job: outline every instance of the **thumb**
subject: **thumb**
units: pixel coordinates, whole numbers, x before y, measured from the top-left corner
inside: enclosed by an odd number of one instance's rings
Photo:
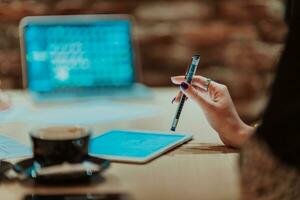
[[[190,98],[198,103],[203,107],[206,108],[212,106],[213,102],[208,99],[203,92],[199,91],[193,86],[185,82],[183,82],[180,84],[180,88],[183,93]]]

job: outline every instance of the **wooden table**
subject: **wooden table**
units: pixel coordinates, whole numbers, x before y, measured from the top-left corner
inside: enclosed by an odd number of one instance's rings
[[[239,181],[237,161],[238,159],[238,153],[234,150],[223,146],[216,133],[208,124],[200,108],[192,102],[188,102],[185,107],[180,120],[177,132],[190,133],[194,135],[194,140],[146,164],[141,165],[118,163],[112,163],[111,167],[104,173],[105,182],[92,185],[87,185],[51,187],[31,185],[19,183],[4,183],[0,184],[0,199],[7,200],[21,200],[24,194],[28,194],[45,193],[56,194],[60,193],[119,192],[129,193],[135,200],[168,200],[223,199],[233,200],[239,198]],[[116,122],[101,124],[96,124],[91,127],[98,133],[111,129],[141,129],[159,131],[168,131],[177,105],[171,105],[171,100],[178,90],[174,88],[158,88],[154,90],[154,95],[153,99],[137,101],[126,101],[126,103],[138,104],[155,105],[160,108],[160,112],[155,116],[131,120],[125,120]],[[8,124],[0,124],[0,132],[10,136],[25,144],[30,144],[28,133],[36,124],[12,123]],[[11,92],[14,104],[25,103],[32,104],[27,93],[20,91]]]

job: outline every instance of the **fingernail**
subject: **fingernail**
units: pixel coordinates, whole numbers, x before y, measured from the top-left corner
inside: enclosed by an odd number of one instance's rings
[[[176,98],[175,96],[174,99],[170,102],[173,104]]]
[[[187,83],[183,82],[180,84],[181,89],[186,90],[190,87],[189,86]]]

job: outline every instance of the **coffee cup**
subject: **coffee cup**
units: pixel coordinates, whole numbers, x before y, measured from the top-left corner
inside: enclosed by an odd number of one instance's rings
[[[32,142],[34,165],[35,169],[36,168],[48,167],[65,163],[74,164],[83,162],[88,156],[88,150],[89,140],[91,135],[91,131],[83,127],[66,127],[51,127],[39,128],[32,131],[30,135]]]

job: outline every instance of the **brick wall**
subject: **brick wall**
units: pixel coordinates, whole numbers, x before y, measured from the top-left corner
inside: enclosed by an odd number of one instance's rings
[[[143,69],[144,81],[147,85],[156,86],[170,85],[170,76],[184,73],[192,54],[201,52],[202,61],[199,73],[226,84],[229,88],[240,113],[244,119],[253,120],[259,115],[266,101],[266,97],[274,72],[274,65],[282,48],[282,44],[286,30],[282,18],[284,10],[281,0],[154,0],[40,0],[1,0],[0,5],[0,77],[3,88],[21,88],[21,75],[18,34],[18,23],[21,18],[29,15],[107,13],[128,13],[135,16],[137,23],[134,33],[139,42]]]

